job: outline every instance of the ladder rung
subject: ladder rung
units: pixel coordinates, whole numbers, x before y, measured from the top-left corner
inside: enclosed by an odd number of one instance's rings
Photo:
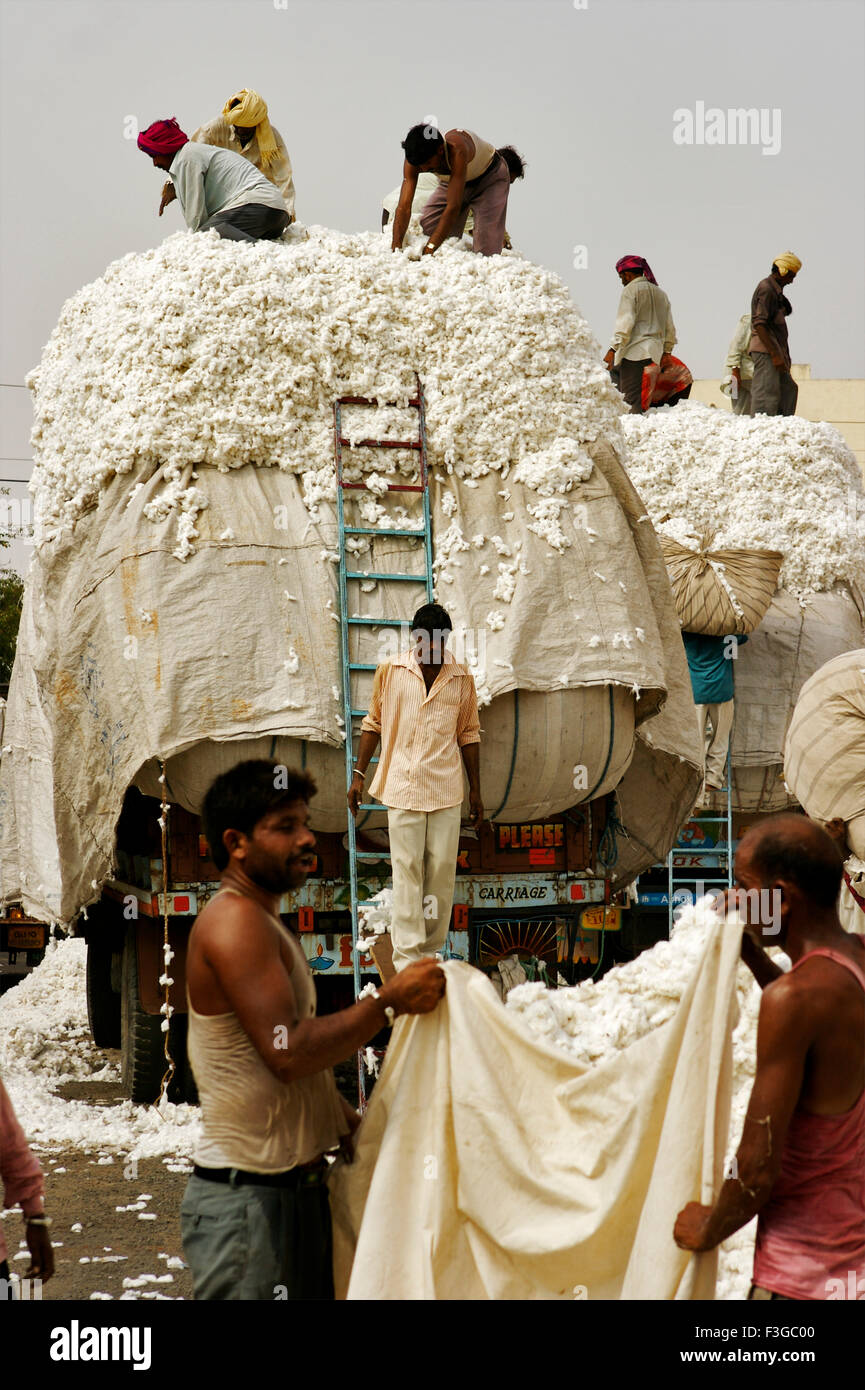
[[[346,571],[345,578],[355,580],[390,580],[421,583],[426,584],[426,575],[417,574],[379,572],[375,571],[370,572]]]
[[[369,759],[369,765],[377,764],[381,760],[377,756]],[[352,760],[356,763],[357,759],[355,758]]]
[[[368,713],[368,709],[360,709],[352,708],[350,712],[352,717],[363,717]]]
[[[344,529],[345,534],[360,535],[409,537],[419,539],[425,539],[424,528],[412,529],[364,527],[346,527]]]
[[[424,485],[396,485],[388,484],[386,489],[390,492],[405,492],[422,493],[428,490]],[[365,483],[348,483],[341,480],[339,485],[345,490],[358,490],[371,491]]]
[[[369,802],[365,803],[360,803],[359,809],[363,811],[378,811],[388,809],[380,803],[376,802]]]
[[[349,662],[348,664],[350,670],[363,671],[375,671],[377,668],[375,664],[361,663],[355,663]]]
[[[422,444],[420,440],[416,441],[383,440],[365,439],[355,442],[341,436],[339,440],[340,445],[350,448],[392,448],[421,450]]]
[[[355,857],[358,859],[369,859],[373,860],[384,859],[390,859],[390,853],[383,851],[378,852],[368,851],[363,851],[355,850]]]
[[[410,626],[410,620],[404,620],[370,617],[365,617],[361,618],[348,618],[346,622],[351,625],[385,626],[406,627]]]
[[[376,398],[367,398],[356,396],[347,396],[338,398],[337,404],[376,406],[380,404],[391,406],[395,408],[401,408],[401,403],[395,402],[381,402]],[[419,398],[416,396],[409,399],[407,403],[408,407],[417,407],[421,404]]]

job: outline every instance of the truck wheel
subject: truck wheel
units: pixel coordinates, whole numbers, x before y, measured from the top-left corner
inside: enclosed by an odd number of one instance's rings
[[[116,1049],[121,1047],[121,997],[112,987],[111,981],[112,951],[105,941],[92,938],[88,941],[86,971],[86,989],[88,1020],[93,1040],[98,1047]]]
[[[161,1028],[162,1016],[145,1013],[140,1004],[137,955],[135,933],[133,928],[127,932],[123,950],[121,1008],[121,1077],[124,1094],[133,1101],[149,1103],[158,1099],[161,1080],[165,1070],[164,1043]]]

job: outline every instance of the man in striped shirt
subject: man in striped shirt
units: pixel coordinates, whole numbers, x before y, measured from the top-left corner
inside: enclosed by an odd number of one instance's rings
[[[381,756],[368,794],[387,806],[393,887],[392,944],[396,970],[443,949],[451,915],[463,796],[463,765],[468,776],[470,817],[476,829],[484,819],[479,780],[480,733],[476,689],[470,672],[446,648],[453,623],[443,607],[429,603],[417,611],[412,624],[412,649],[377,666],[369,711],[363,720],[355,771],[348,794],[349,809],[355,817],[363,795],[367,767],[381,739]]]

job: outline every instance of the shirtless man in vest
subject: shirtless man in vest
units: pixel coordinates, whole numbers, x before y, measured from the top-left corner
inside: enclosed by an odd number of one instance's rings
[[[444,994],[445,976],[432,958],[415,963],[372,995],[337,1013],[317,1018],[313,976],[298,938],[279,920],[280,895],[303,885],[314,866],[315,839],[309,827],[309,802],[317,790],[311,776],[262,761],[247,761],[217,778],[205,796],[201,819],[214,861],[221,872],[221,889],[198,916],[190,934],[186,965],[189,1018],[188,1049],[201,1103],[202,1132],[180,1213],[183,1242],[197,1300],[332,1300],[331,1228],[324,1155],[340,1146],[350,1159],[351,1134],[361,1120],[336,1089],[332,1066],[351,1057],[398,1015],[432,1012]]]
[[[405,153],[402,187],[394,218],[392,250],[400,250],[409,224],[419,173],[428,171],[437,175],[439,183],[422,209],[420,221],[427,240],[422,253],[431,256],[447,238],[462,236],[469,210],[473,209],[474,223],[472,250],[484,255],[501,254],[505,241],[507,204],[512,175],[506,158],[492,145],[473,132],[461,129],[451,129],[443,136],[435,126],[422,124],[411,128],[401,146]]]
[[[748,899],[745,934],[741,954],[763,990],[759,1019],[755,1079],[736,1160],[736,1175],[725,1182],[713,1208],[690,1201],[679,1214],[673,1233],[678,1246],[689,1251],[709,1251],[759,1213],[751,1300],[865,1299],[865,939],[844,932],[836,911],[843,867],[836,845],[820,826],[798,814],[781,814],[746,832],[735,858],[735,884],[739,890],[770,890],[773,921],[760,923],[759,891]],[[760,935],[766,944],[781,946],[791,958],[792,968],[784,973],[758,944]]]

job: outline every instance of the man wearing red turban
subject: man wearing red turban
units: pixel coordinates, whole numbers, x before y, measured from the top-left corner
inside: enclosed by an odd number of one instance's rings
[[[611,345],[604,359],[609,369],[617,368],[619,373],[618,386],[633,413],[642,413],[646,407],[643,402],[643,384],[644,370],[654,365],[664,371],[672,365],[671,351],[677,339],[668,297],[659,286],[645,258],[635,255],[627,255],[618,260],[616,267],[623,289]]]
[[[156,167],[167,171],[176,191],[187,225],[194,231],[216,230],[221,237],[241,241],[278,238],[290,221],[281,192],[244,157],[231,151],[189,141],[175,118],[156,121],[138,136],[138,147],[150,157]]]

